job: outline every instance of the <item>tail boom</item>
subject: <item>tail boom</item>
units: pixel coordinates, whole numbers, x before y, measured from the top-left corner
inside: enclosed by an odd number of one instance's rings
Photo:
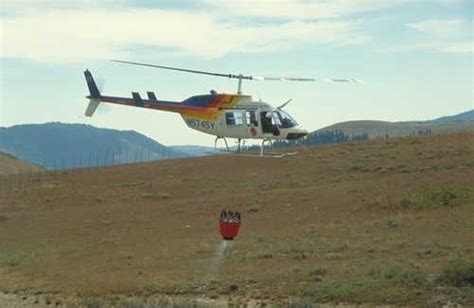
[[[200,118],[205,119],[216,119],[223,108],[228,108],[234,106],[243,99],[250,99],[250,97],[242,95],[217,94],[193,96],[181,102],[168,101],[158,100],[156,96],[153,92],[147,92],[147,99],[143,99],[137,92],[132,92],[132,97],[127,97],[105,96],[101,94],[90,71],[85,69],[84,74],[90,94],[86,97],[90,100],[87,108],[84,114],[88,117],[92,116],[101,102],[158,110],[178,113],[183,116]]]

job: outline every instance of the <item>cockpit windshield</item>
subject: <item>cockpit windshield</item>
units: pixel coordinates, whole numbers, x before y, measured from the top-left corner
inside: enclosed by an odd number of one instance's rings
[[[277,119],[277,123],[279,127],[284,128],[290,128],[298,125],[298,124],[289,114],[282,110],[275,110],[273,113]]]

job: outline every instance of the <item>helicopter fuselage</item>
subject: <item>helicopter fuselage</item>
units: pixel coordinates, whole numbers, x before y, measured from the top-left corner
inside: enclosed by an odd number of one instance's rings
[[[183,112],[181,115],[188,127],[214,136],[242,139],[297,139],[305,136],[309,133],[299,125],[285,112],[263,102],[255,101],[250,97],[230,108],[224,108],[213,118],[203,118],[198,115],[189,115]]]

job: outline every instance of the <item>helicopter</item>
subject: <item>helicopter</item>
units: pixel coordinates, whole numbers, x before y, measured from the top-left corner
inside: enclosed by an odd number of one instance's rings
[[[363,82],[356,79],[329,79],[274,77],[263,77],[239,74],[226,74],[167,66],[120,60],[110,60],[118,63],[170,70],[196,74],[208,75],[238,80],[237,94],[218,93],[212,89],[209,94],[191,96],[181,102],[161,100],[157,98],[154,92],[147,90],[147,98],[142,98],[138,92],[132,92],[132,97],[105,96],[101,94],[90,71],[86,69],[84,74],[90,94],[85,97],[90,100],[84,116],[91,117],[101,102],[179,113],[189,128],[215,136],[214,146],[216,149],[218,140],[223,139],[228,152],[229,148],[226,138],[236,138],[238,145],[237,151],[241,152],[241,142],[246,139],[262,139],[260,156],[264,156],[264,143],[279,140],[294,140],[302,138],[308,135],[308,131],[298,124],[290,114],[282,109],[290,103],[292,98],[276,108],[265,102],[254,100],[251,95],[242,94],[242,81],[247,80],[298,81],[315,82],[323,81],[336,82]]]

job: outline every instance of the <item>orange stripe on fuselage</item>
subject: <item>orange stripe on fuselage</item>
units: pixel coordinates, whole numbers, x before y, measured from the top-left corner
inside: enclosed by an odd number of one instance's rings
[[[222,113],[224,109],[231,108],[235,106],[244,99],[250,96],[243,95],[221,94],[217,94],[207,107],[199,107],[203,109],[197,110],[190,109],[188,110],[182,110],[181,115],[185,118],[193,118],[203,120],[216,120]]]

